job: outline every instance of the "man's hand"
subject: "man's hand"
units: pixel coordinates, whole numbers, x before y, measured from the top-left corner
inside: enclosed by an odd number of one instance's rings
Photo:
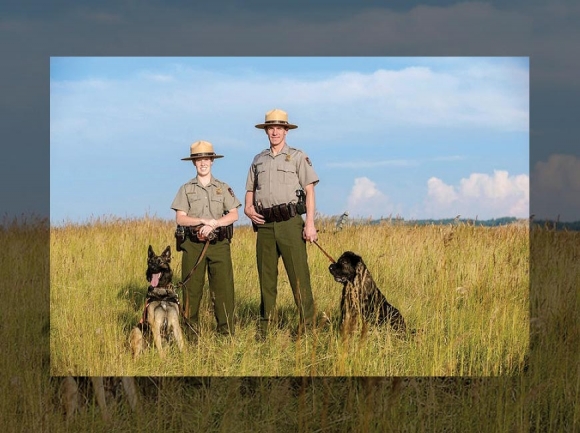
[[[310,242],[314,242],[318,240],[317,231],[314,225],[312,224],[305,224],[305,226],[303,230],[303,239]]]
[[[256,211],[254,206],[250,204],[250,206],[244,208],[244,212],[253,223],[258,225],[266,223],[265,222],[264,217]]]

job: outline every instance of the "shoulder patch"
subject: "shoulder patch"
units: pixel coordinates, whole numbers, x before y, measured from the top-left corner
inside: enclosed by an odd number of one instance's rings
[[[306,162],[311,166],[312,166],[312,162],[310,161],[309,157],[305,157]]]
[[[232,197],[235,197],[234,193],[231,187],[229,188],[228,189],[228,190]]]

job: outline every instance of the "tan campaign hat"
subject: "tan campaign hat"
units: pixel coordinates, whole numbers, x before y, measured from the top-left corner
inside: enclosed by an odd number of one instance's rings
[[[290,129],[294,129],[297,128],[297,125],[290,124],[288,121],[288,116],[286,112],[280,109],[274,109],[267,112],[265,116],[265,122],[260,124],[255,125],[255,127],[261,129],[265,129],[267,126],[278,125],[284,126]]]
[[[194,160],[200,158],[222,158],[224,155],[216,155],[214,151],[213,146],[210,142],[204,141],[198,141],[191,144],[190,149],[190,157],[183,158],[180,160]]]

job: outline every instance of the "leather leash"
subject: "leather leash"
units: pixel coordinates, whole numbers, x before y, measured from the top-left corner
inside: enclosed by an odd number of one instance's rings
[[[206,252],[208,247],[211,240],[211,239],[208,238],[205,243],[203,248],[194,266],[190,271],[186,277],[182,282],[178,283],[179,286],[184,286],[191,277],[193,273],[201,262]]]
[[[178,286],[182,288],[184,296],[184,302],[182,310],[182,317],[187,325],[191,327],[186,317],[189,312],[189,297],[185,286],[191,277],[193,273],[197,268],[203,259],[210,243],[211,239],[209,237],[205,243],[203,248],[195,264],[186,277],[182,282],[178,283]]]
[[[336,263],[336,261],[320,246],[317,241],[313,241],[313,242],[326,256],[331,262],[332,263]]]

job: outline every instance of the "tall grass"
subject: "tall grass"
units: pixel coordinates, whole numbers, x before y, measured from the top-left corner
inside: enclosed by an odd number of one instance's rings
[[[13,431],[47,431],[46,414],[50,405],[52,390],[47,380],[50,358],[48,343],[49,329],[49,259],[47,246],[49,241],[49,225],[46,219],[33,219],[25,221],[6,221],[0,227],[0,243],[2,250],[0,258],[0,342],[2,355],[0,357],[0,425]]]
[[[173,222],[143,218],[139,220],[105,220],[83,225],[71,225],[51,229],[51,370],[53,374],[102,375],[283,376],[397,376],[406,375],[437,376],[460,375],[481,376],[511,374],[521,369],[528,346],[528,326],[529,246],[527,229],[517,225],[492,229],[462,224],[448,227],[389,225],[348,227],[338,232],[329,224],[321,223],[320,244],[336,258],[347,248],[362,256],[378,285],[391,303],[399,308],[416,335],[408,339],[397,338],[385,329],[374,329],[364,338],[341,339],[337,330],[341,289],[328,272],[329,259],[312,244],[308,249],[314,295],[318,310],[333,318],[331,327],[297,340],[290,334],[297,324],[297,313],[287,278],[281,263],[278,290],[279,325],[265,344],[254,339],[259,311],[259,292],[255,262],[255,235],[250,227],[237,227],[232,244],[236,300],[236,335],[232,338],[219,338],[214,331],[215,325],[207,288],[201,316],[202,338],[197,346],[188,345],[182,354],[173,349],[168,360],[161,360],[153,348],[134,363],[126,344],[129,331],[140,319],[147,286],[145,275],[147,247],[150,243],[158,253],[168,244],[173,245]],[[178,283],[180,274],[180,253],[173,251],[173,265]]]
[[[55,364],[55,340],[49,353],[49,329],[54,333],[53,324],[48,324],[49,269],[48,254],[49,230],[45,220],[0,229],[3,253],[0,257],[1,294],[0,423],[6,432],[142,431],[248,431],[347,432],[370,431],[555,432],[580,430],[580,316],[580,233],[538,229],[531,232],[529,349],[520,368],[491,377],[401,377],[369,379],[348,377],[315,377],[310,381],[281,378],[257,378],[248,385],[243,378],[215,378],[201,387],[184,378],[137,378],[141,393],[141,412],[132,415],[122,400],[112,406],[113,421],[105,424],[92,398],[88,399],[83,411],[70,423],[65,422],[57,397],[59,377],[51,378],[49,364]],[[472,231],[482,235],[480,241],[471,239],[472,245],[486,245],[497,253],[511,251],[511,266],[517,263],[519,232],[507,227],[503,234],[458,227],[454,236],[441,247],[447,229],[432,229],[421,232],[430,239],[424,243],[421,236],[412,236],[414,228],[384,227],[381,238],[371,236],[373,246],[380,241],[382,252],[373,258],[371,243],[360,241],[356,233],[333,235],[331,227],[320,234],[321,244],[335,256],[347,245],[364,256],[376,279],[388,277],[400,283],[411,277],[418,287],[428,287],[453,272],[457,280],[465,277],[467,270],[478,270],[476,281],[493,281],[491,271],[481,271],[493,263],[493,254],[481,263],[423,275],[435,260],[413,255],[415,274],[407,275],[397,269],[398,258],[391,255],[390,244],[402,243],[411,251],[444,250],[466,239]],[[412,326],[421,327],[423,323],[437,324],[444,316],[428,321],[424,318],[423,300],[407,296],[414,284],[405,284],[403,288],[384,280],[381,284],[389,299],[403,310]],[[171,225],[160,231],[157,222],[132,222],[139,235],[156,246],[171,235]],[[480,296],[459,302],[458,293],[473,294],[474,286],[461,281],[467,292],[453,290],[443,299],[426,298],[433,304],[456,298],[459,310],[483,300]],[[129,276],[127,256],[122,280],[135,278],[135,294],[143,289],[143,257],[135,258],[134,277]],[[311,247],[310,257],[320,284],[324,281],[325,259],[318,259],[319,252]],[[335,339],[330,347],[345,365],[349,360],[342,343]],[[250,252],[253,245],[251,234],[246,240],[239,231],[236,235],[235,249],[246,242]],[[114,323],[119,327],[140,313],[125,306],[130,314]],[[480,324],[498,323],[501,311],[492,316],[493,308]],[[77,257],[68,259],[72,273],[82,274]],[[511,240],[511,245],[494,243],[495,236]],[[122,305],[130,302],[128,296],[121,296],[114,301]],[[95,225],[78,229],[77,234],[100,228]],[[64,238],[53,230],[51,244]],[[421,341],[436,342],[435,337],[426,334]],[[89,247],[77,248],[77,255],[85,254]],[[506,285],[518,278],[517,273],[508,278]],[[444,256],[446,264],[453,258],[450,252]],[[249,308],[253,313],[257,301],[251,301]],[[318,303],[324,298],[316,287]],[[509,299],[513,291],[505,290],[504,297]],[[144,245],[130,245],[142,252]],[[408,344],[417,346],[424,343],[415,340]],[[402,248],[397,254],[409,256]],[[394,363],[386,357],[379,362]],[[393,346],[392,357],[399,357]],[[415,364],[434,362],[424,359]],[[253,268],[251,256],[246,263]],[[237,256],[238,263],[247,258]]]

